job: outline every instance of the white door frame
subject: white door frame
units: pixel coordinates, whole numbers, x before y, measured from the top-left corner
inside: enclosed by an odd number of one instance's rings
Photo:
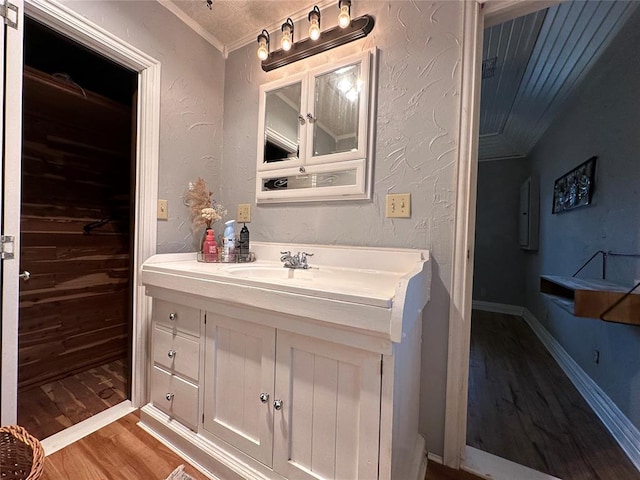
[[[21,16],[23,0],[11,1],[18,8],[17,29],[3,25],[0,29],[0,34],[3,38],[0,42],[0,60],[3,60],[5,69],[0,68],[0,75],[4,76],[0,83],[0,87],[4,82],[4,89],[0,96],[4,106],[3,110],[0,114],[0,136],[0,151],[2,158],[2,171],[0,175],[0,193],[2,197],[0,217],[2,221],[2,235],[13,236],[15,240],[13,248],[15,259],[2,260],[0,277],[2,281],[2,315],[0,389],[0,425],[15,423],[15,416],[17,408],[17,356],[18,334],[18,296],[20,237],[20,223],[21,159],[22,109],[21,94],[22,90],[23,20]]]
[[[548,0],[529,2],[518,0],[479,1],[463,3],[461,96],[459,116],[459,144],[457,166],[457,189],[453,254],[453,270],[450,288],[449,328],[443,464],[458,470],[465,465],[469,362],[474,253],[479,125],[483,31],[485,26],[490,26],[558,4],[560,0]]]
[[[158,185],[158,168],[160,113],[160,62],[122,40],[68,8],[52,0],[25,0],[24,8],[27,15],[121,65],[138,72],[137,136],[136,141],[136,165],[135,222],[133,254],[133,318],[131,400],[133,407],[139,407],[148,402],[147,360],[151,305],[139,280],[139,271],[143,262],[156,252],[157,235],[156,204]],[[18,319],[16,298],[16,311],[12,318],[3,318],[2,359],[2,424],[15,423],[17,412],[17,329]],[[10,178],[5,171],[5,180],[19,185],[20,171]],[[17,279],[19,259],[14,262],[15,278]],[[16,234],[19,238],[19,215]],[[13,333],[13,337],[5,336],[5,332]],[[6,55],[16,57],[9,50]],[[16,257],[20,255],[16,244]],[[5,369],[5,359],[12,365],[7,364]],[[21,122],[15,122],[21,129]],[[20,23],[24,22],[21,14]]]

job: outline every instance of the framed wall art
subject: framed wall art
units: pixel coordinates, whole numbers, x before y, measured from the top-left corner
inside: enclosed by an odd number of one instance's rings
[[[594,189],[596,164],[597,157],[593,156],[586,161],[567,173],[557,179],[554,184],[553,203],[552,213],[555,214],[564,212],[575,208],[589,205],[591,203]]]

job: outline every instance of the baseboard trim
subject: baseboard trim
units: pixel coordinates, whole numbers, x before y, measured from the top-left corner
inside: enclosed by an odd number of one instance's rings
[[[472,304],[472,308],[478,310],[491,312],[498,313],[509,314],[519,316],[523,316],[524,308],[521,306],[505,304],[475,300],[473,300]]]
[[[77,424],[71,426],[41,441],[41,444],[47,456],[52,454],[65,447],[91,434],[109,424],[123,417],[136,410],[128,399]]]
[[[464,453],[464,470],[482,478],[494,480],[562,480],[558,478],[505,459],[469,446],[466,446]],[[490,474],[484,472],[491,472]]]
[[[636,468],[640,471],[640,432],[620,410],[608,396],[587,374],[573,359],[529,310],[525,308],[522,315],[524,319],[544,345],[570,380],[622,449]]]
[[[422,435],[418,434],[414,451],[413,459],[410,471],[409,478],[415,480],[424,480],[426,476],[427,465],[428,459],[426,449],[426,440]]]

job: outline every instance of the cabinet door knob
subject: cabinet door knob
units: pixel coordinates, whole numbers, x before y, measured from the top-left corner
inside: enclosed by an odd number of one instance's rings
[[[172,401],[174,397],[174,393],[167,393],[165,397],[167,401]]]
[[[312,114],[308,112],[306,116],[309,122],[309,123],[313,123],[315,119],[314,118]]]
[[[176,351],[171,349],[171,350],[168,351],[167,356],[172,359],[175,357],[176,353]]]
[[[170,313],[168,317],[170,321],[175,321],[177,318],[177,314],[172,312],[173,313]]]
[[[278,399],[279,400],[275,400],[273,404],[275,410],[279,411],[282,409],[283,405],[283,401]]]
[[[260,394],[259,398],[261,402],[261,403],[265,404],[267,403],[269,398],[269,394],[264,392]]]
[[[302,115],[298,115],[298,119],[301,125],[304,125],[305,123],[305,119]]]

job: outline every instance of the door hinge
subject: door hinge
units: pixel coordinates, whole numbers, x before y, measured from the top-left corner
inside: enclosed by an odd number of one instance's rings
[[[18,24],[19,10],[17,6],[10,3],[6,0],[5,4],[0,6],[0,17],[4,18],[4,23],[8,26],[16,29],[18,28]],[[12,16],[11,12],[15,13],[15,21],[10,17]]]
[[[205,420],[205,415],[203,412],[202,417],[202,423],[204,426]]]
[[[14,259],[14,236],[6,236],[2,235],[4,236],[0,236],[0,259]]]

